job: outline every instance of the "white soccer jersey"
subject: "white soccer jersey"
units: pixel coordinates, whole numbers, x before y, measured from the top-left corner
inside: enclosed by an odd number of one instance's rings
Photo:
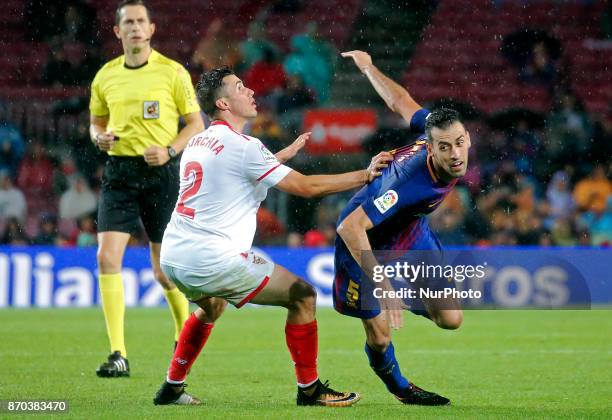
[[[181,177],[179,198],[163,237],[161,251],[161,263],[175,267],[207,274],[223,268],[232,257],[247,251],[251,248],[256,229],[256,214],[260,204],[266,197],[268,188],[278,184],[292,169],[280,164],[276,158],[258,139],[238,133],[224,121],[214,121],[209,128],[191,138],[182,155],[180,166]]]

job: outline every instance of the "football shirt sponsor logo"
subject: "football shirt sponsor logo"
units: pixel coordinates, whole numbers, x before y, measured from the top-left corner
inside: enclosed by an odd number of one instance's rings
[[[268,263],[267,262],[265,259],[253,254],[253,264],[259,265],[263,265]]]
[[[374,203],[377,209],[383,214],[386,212],[398,202],[399,197],[396,191],[392,190],[389,190],[381,196],[375,199]]]

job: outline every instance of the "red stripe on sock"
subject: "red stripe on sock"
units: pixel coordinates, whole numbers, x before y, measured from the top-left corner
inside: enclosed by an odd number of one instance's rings
[[[210,334],[214,324],[203,323],[192,313],[185,323],[178,340],[176,349],[171,362],[168,372],[168,378],[173,381],[180,382],[184,381],[188,372],[200,353]]]
[[[300,384],[308,384],[318,379],[317,366],[318,344],[317,321],[315,320],[310,323],[304,324],[286,324],[285,331],[287,345],[295,366],[297,381]]]

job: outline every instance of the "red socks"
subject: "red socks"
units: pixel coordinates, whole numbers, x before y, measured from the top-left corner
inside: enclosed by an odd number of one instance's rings
[[[214,325],[212,324],[203,323],[192,313],[185,323],[181,331],[173,357],[168,372],[167,379],[169,383],[182,383],[185,379],[191,367],[197,358],[208,338]]]
[[[298,385],[305,386],[310,385],[318,379],[317,368],[318,342],[317,325],[317,321],[315,320],[307,324],[296,325],[294,324],[286,324],[285,332],[287,345],[295,366]]]
[[[285,332],[286,336],[286,342],[295,366],[298,385],[310,385],[318,379],[317,368],[318,343],[317,324],[316,320],[310,323],[298,325],[286,324]],[[214,324],[204,324],[192,313],[181,331],[175,352],[168,371],[167,381],[171,383],[182,383],[185,379],[188,372],[198,356],[211,333]]]

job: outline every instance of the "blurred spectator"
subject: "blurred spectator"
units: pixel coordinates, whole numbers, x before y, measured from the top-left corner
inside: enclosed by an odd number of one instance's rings
[[[16,246],[24,246],[29,244],[31,242],[27,236],[23,227],[20,223],[17,218],[9,218],[5,227],[4,232],[0,240],[0,244]]]
[[[580,158],[585,157],[590,147],[590,139],[592,138],[593,130],[587,115],[584,110],[583,106],[572,93],[567,92],[561,95],[556,102],[554,110],[549,116],[547,120],[547,134],[548,138],[547,142],[546,151],[554,161],[561,162],[575,162],[580,161]]]
[[[27,213],[27,207],[24,194],[18,189],[14,187],[12,180],[6,171],[0,171],[0,220],[5,220],[9,218],[16,218],[21,224],[25,221]]]
[[[512,131],[508,139],[508,143],[511,147],[511,154],[510,158],[514,160],[519,171],[524,174],[529,174],[533,172],[534,162],[536,159],[539,149],[541,141],[534,130],[530,129],[528,122],[522,119],[518,121],[516,129]]]
[[[317,22],[312,21],[307,24],[305,32],[312,41],[316,52],[323,57],[330,64],[331,72],[333,73],[339,58],[338,52],[334,45],[325,39],[322,33],[319,29]]]
[[[32,243],[35,245],[53,245],[57,244],[58,240],[58,233],[57,220],[55,216],[51,214],[47,213],[43,213],[40,218],[39,231],[37,235],[33,238]]]
[[[562,217],[564,218],[568,217],[573,213],[575,206],[574,200],[572,196],[569,184],[569,177],[567,173],[563,171],[558,171],[553,176],[546,190],[546,197],[548,205],[548,212],[549,218],[545,224],[550,228],[558,218]]]
[[[88,247],[97,245],[97,240],[95,228],[95,224],[94,219],[89,215],[78,218],[77,225],[79,232],[76,241],[76,245],[79,247]]]
[[[326,247],[330,245],[324,233],[317,229],[313,229],[308,231],[304,234],[304,247]]]
[[[494,210],[490,217],[490,221],[492,228],[493,232],[509,231],[513,231],[515,226],[513,217],[503,208],[497,206]]]
[[[234,69],[240,61],[240,52],[238,47],[234,41],[228,36],[227,28],[224,28],[222,19],[215,18],[210,24],[204,37],[198,43],[192,55],[191,60],[192,70],[199,73],[223,66],[228,66]]]
[[[539,240],[537,244],[538,245],[542,247],[549,247],[553,245],[552,238],[550,232],[546,231],[545,230],[539,238]]]
[[[56,45],[51,47],[47,61],[43,70],[42,81],[45,85],[52,86],[73,85],[73,78],[70,72],[71,66],[67,59],[62,46]]]
[[[490,242],[491,246],[513,246],[517,245],[518,241],[515,232],[512,230],[502,230],[493,233]]]
[[[326,239],[328,246],[332,246],[335,242],[336,238],[336,227],[335,223],[329,223],[324,226],[321,232],[322,232]]]
[[[276,109],[279,116],[279,121],[285,131],[291,135],[297,135],[301,129],[303,118],[303,112],[306,107],[314,106],[315,102],[314,93],[309,89],[305,87],[301,76],[288,74],[287,77],[287,87],[277,99]]]
[[[530,245],[537,244],[540,238],[545,232],[542,219],[538,215],[533,215],[532,217],[525,221],[525,223],[517,226],[517,245]]]
[[[6,121],[2,121],[0,124],[0,171],[4,170],[8,171],[9,176],[15,179],[17,175],[18,168],[24,154],[25,146],[23,138],[18,129],[13,125]]]
[[[605,209],[601,211],[589,211],[584,213],[580,219],[581,224],[589,231],[591,238],[591,245],[612,245],[612,196],[610,196],[607,201],[607,205]]]
[[[257,238],[258,242],[264,242],[266,243],[284,240],[283,234],[285,233],[285,228],[278,218],[269,210],[264,207],[260,207],[257,213]]]
[[[534,186],[529,183],[524,181],[520,185],[518,191],[511,198],[512,201],[515,207],[512,213],[512,217],[514,218],[514,226],[518,235],[525,234],[528,228],[535,215],[536,201]]]
[[[249,26],[247,39],[241,42],[239,46],[242,58],[242,63],[244,68],[248,69],[263,58],[264,51],[271,50],[276,55],[280,54],[277,46],[269,40],[267,38],[265,34],[265,27],[262,21],[255,20],[251,22]]]
[[[557,64],[553,59],[549,50],[544,42],[539,42],[533,45],[530,56],[525,65],[521,68],[520,75],[521,80],[529,83],[542,85],[551,88],[553,88],[557,80]]]
[[[257,117],[252,122],[250,131],[253,136],[258,138],[271,150],[276,151],[283,148],[283,132],[280,126],[276,120],[275,115],[269,111],[265,110],[258,113]]]
[[[70,184],[70,188],[62,194],[59,203],[59,217],[62,219],[77,219],[94,212],[97,207],[97,197],[91,190],[86,180],[82,175],[77,173],[71,176],[69,180]]]
[[[287,236],[287,247],[290,248],[298,248],[303,246],[303,239],[302,235],[298,232],[289,232]]]
[[[103,164],[106,158],[95,146],[91,140],[89,133],[89,126],[85,121],[79,120],[66,143],[72,148],[69,153],[73,158],[75,162],[77,171],[84,175],[90,185],[100,179],[95,173],[99,165]]]
[[[264,48],[261,60],[257,61],[246,73],[243,80],[246,86],[253,90],[259,102],[261,97],[276,93],[278,94],[280,90],[284,88],[287,82],[287,78],[283,66],[278,61],[275,53],[269,48]]]
[[[573,192],[574,198],[579,209],[583,211],[588,211],[596,213],[601,213],[606,209],[608,201],[612,188],[610,181],[606,176],[604,166],[598,165],[593,170],[590,176],[578,182],[575,187]]]
[[[609,160],[609,157],[612,156],[612,101],[609,102],[607,111],[597,119],[593,129],[593,140],[591,149],[587,160],[593,163],[601,163]]]
[[[606,246],[610,245],[610,242],[603,242],[599,244],[592,243],[590,231],[585,227],[581,227],[579,226],[576,232],[577,238],[577,246],[585,247],[589,247],[593,245],[597,245]]]
[[[100,59],[96,48],[91,48],[87,49],[84,44],[75,42],[74,43],[58,44],[52,45],[47,62],[43,71],[42,80],[44,84],[51,86],[84,86],[90,83],[100,65]]]
[[[483,194],[476,199],[476,206],[466,213],[465,224],[465,229],[468,236],[472,242],[476,242],[481,239],[489,238],[492,229],[489,216],[495,205],[495,197],[492,197],[492,194],[485,195]]]
[[[299,75],[288,74],[287,77],[287,87],[278,99],[277,106],[277,111],[279,115],[283,116],[284,113],[296,110],[301,110],[307,106],[311,106],[315,104],[315,100],[313,92],[305,86],[302,77]]]
[[[522,29],[504,37],[501,50],[503,55],[519,68],[519,78],[528,83],[543,85],[552,89],[556,84],[558,77],[558,65],[557,61],[561,56],[561,45],[559,41],[544,31],[528,29]]]
[[[332,73],[331,64],[324,56],[317,52],[315,43],[308,35],[304,34],[294,35],[291,39],[291,45],[292,51],[285,59],[283,65],[287,73],[301,76],[306,86],[315,92],[318,102],[323,103],[327,101],[329,94]]]
[[[89,5],[87,0],[73,0],[67,4],[66,9],[63,15],[63,27],[61,35],[65,42],[82,42],[88,45],[93,45],[98,43],[95,28],[98,27],[96,20],[96,9]]]
[[[40,198],[48,197],[53,194],[53,184],[54,166],[51,160],[48,156],[42,144],[38,142],[35,142],[30,145],[30,151],[22,161],[18,171],[17,184],[20,189],[29,197],[31,195],[36,195]]]
[[[576,237],[576,233],[570,220],[566,218],[560,218],[555,221],[552,228],[551,233],[552,240],[554,245],[561,246],[575,246],[577,243]]]

